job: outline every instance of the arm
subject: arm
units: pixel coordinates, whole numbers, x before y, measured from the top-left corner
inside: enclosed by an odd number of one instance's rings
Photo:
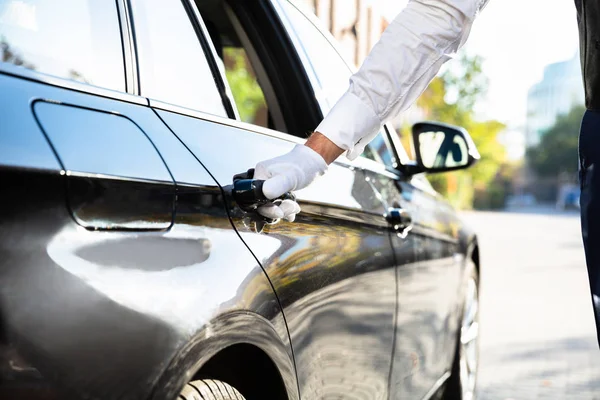
[[[376,135],[382,124],[408,108],[425,89],[444,63],[465,43],[475,17],[489,0],[411,0],[407,6],[390,24],[357,73],[351,77],[349,89],[336,104],[304,145],[299,145],[288,154],[259,163],[256,168],[258,179],[266,179],[264,190],[268,198],[275,198],[288,191],[299,190],[307,186],[317,177],[325,173],[328,165],[345,151],[349,159],[354,159],[362,153],[365,147]],[[270,208],[278,213],[265,216],[277,217],[288,215],[287,211]]]
[[[453,56],[466,41],[475,17],[488,0],[412,0],[402,12],[394,19],[370,53],[357,73],[351,77],[349,89],[337,103],[316,130],[324,135],[339,148],[348,152],[348,158],[354,159],[360,155],[366,146],[376,135],[382,125],[410,107],[439,71],[442,65]]]

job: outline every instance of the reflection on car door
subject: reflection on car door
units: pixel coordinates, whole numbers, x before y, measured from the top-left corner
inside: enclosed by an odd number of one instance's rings
[[[302,399],[318,399],[329,396],[340,398],[354,397],[358,391],[364,399],[386,398],[393,340],[393,327],[396,293],[394,256],[389,242],[388,225],[382,215],[373,212],[379,202],[360,169],[338,164],[332,165],[327,175],[310,187],[297,193],[303,211],[294,223],[280,221],[272,225],[262,223],[263,219],[243,212],[235,207],[229,209],[232,221],[246,243],[263,265],[281,302],[292,342]],[[290,150],[294,143],[269,132],[245,129],[161,110],[156,110],[161,117],[212,173],[222,186],[230,184],[233,176],[267,157],[279,155]],[[209,141],[213,146],[205,146]]]
[[[367,147],[363,156],[386,165],[389,169],[373,167],[366,172],[370,182],[382,200],[383,208],[377,212],[385,213],[391,208],[404,208],[414,219],[414,229],[406,235],[391,232],[398,271],[398,295],[397,332],[390,386],[392,398],[422,398],[445,375],[453,349],[448,340],[449,311],[453,307],[451,291],[458,287],[456,266],[452,256],[454,239],[446,233],[439,232],[439,223],[444,224],[444,216],[436,211],[438,204],[433,196],[414,187],[393,168],[397,165],[391,145],[383,132]],[[324,115],[347,87],[350,71],[324,34],[290,2],[279,1],[280,11],[288,21],[290,34],[295,38],[295,44],[299,53],[304,53],[303,62],[310,64],[314,72],[312,83],[315,87],[315,92],[322,96],[318,101]],[[430,231],[423,229],[427,225]]]
[[[440,297],[444,290],[439,284],[444,284],[443,271],[421,262],[426,258],[426,253],[435,249],[424,247],[425,242],[422,231],[418,224],[418,206],[419,198],[415,194],[415,188],[403,179],[399,172],[382,166],[378,169],[374,168],[367,172],[371,184],[383,200],[385,207],[381,212],[385,213],[390,208],[406,210],[413,220],[409,231],[392,232],[391,239],[395,252],[397,263],[398,297],[397,330],[390,386],[391,398],[404,399],[422,399],[444,374],[445,370],[438,370],[439,366],[448,367],[441,361],[449,350],[443,346],[445,332],[439,330],[443,317],[438,310],[447,306],[446,300]],[[378,137],[372,144],[377,145]]]
[[[414,304],[423,310],[428,310],[421,322],[421,348],[426,361],[424,371],[434,382],[448,372],[453,359],[459,308],[458,299],[462,267],[464,260],[459,250],[458,231],[460,225],[451,206],[428,186],[420,177],[414,177],[411,181],[402,183],[402,189],[411,199],[415,239],[417,244],[417,263],[420,273],[416,289],[426,290],[430,293],[427,297],[415,292],[415,298],[420,300]],[[429,387],[422,386],[422,390],[427,391]]]

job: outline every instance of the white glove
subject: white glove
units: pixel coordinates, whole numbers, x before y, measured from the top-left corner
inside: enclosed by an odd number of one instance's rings
[[[254,179],[265,180],[263,187],[263,193],[267,199],[275,199],[286,193],[303,189],[311,183],[319,176],[323,175],[326,171],[328,166],[324,159],[315,151],[304,145],[296,145],[293,150],[288,153],[278,157],[260,162],[255,166]],[[297,202],[287,199],[278,204],[271,203],[259,208],[258,212],[267,218],[276,219],[284,218],[292,223],[297,215],[301,210]]]

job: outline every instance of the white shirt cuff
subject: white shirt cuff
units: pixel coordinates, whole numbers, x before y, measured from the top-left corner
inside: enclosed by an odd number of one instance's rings
[[[316,129],[316,131],[324,135],[339,147],[347,151],[348,158],[353,159],[358,157],[370,140],[376,135],[380,128],[382,123],[374,111],[363,102],[354,94],[348,91],[343,95]],[[360,140],[360,145],[356,145]]]

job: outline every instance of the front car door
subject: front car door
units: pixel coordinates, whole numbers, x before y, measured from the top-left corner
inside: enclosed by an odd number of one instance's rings
[[[453,352],[452,326],[456,303],[456,293],[459,287],[460,261],[455,255],[457,251],[456,232],[452,232],[447,203],[442,202],[421,175],[413,178],[402,173],[402,163],[408,162],[408,157],[401,146],[399,138],[389,127],[385,127],[375,139],[367,146],[362,156],[367,166],[366,173],[370,184],[382,201],[378,213],[388,213],[390,209],[402,209],[412,218],[411,231],[390,232],[397,262],[398,304],[393,369],[390,375],[390,395],[394,398],[420,399],[443,382],[447,375]],[[325,115],[347,88],[351,71],[335,48],[328,33],[317,28],[319,21],[304,14],[292,2],[282,0],[276,2],[291,35],[304,63],[310,65],[312,72],[311,79],[321,111]]]

